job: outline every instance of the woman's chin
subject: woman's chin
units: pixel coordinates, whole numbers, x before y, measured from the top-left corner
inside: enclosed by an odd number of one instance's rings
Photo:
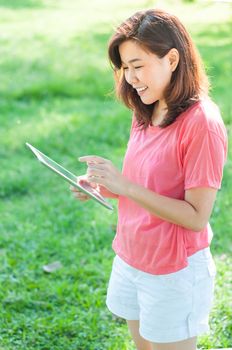
[[[159,100],[153,98],[152,100],[152,98],[140,97],[142,102],[144,103],[142,104],[149,105],[153,104]]]

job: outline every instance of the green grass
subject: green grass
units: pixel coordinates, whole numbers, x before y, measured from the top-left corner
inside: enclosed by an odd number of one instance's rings
[[[130,350],[134,349],[124,322],[120,320],[114,320],[105,305],[105,296],[113,255],[111,244],[115,231],[116,211],[110,212],[91,201],[83,205],[72,198],[68,186],[39,165],[25,147],[25,141],[30,142],[78,174],[85,173],[85,167],[77,161],[79,155],[96,154],[109,158],[120,167],[127,142],[130,124],[130,112],[114,100],[111,93],[113,86],[112,73],[107,60],[107,42],[115,25],[137,9],[154,6],[152,1],[91,1],[92,12],[87,1],[24,0],[0,1],[0,72],[0,158],[1,162],[0,183],[0,296],[0,350],[7,350],[59,350]],[[228,4],[200,2],[186,4],[163,1],[163,7],[179,15],[191,32],[203,56],[212,84],[212,96],[220,107],[231,138],[232,111],[230,95],[231,63],[231,21]],[[231,235],[232,229],[231,214],[232,192],[231,188],[232,156],[230,149],[222,188],[219,192],[211,222],[215,233],[212,248],[218,270],[215,302],[210,321],[213,333],[199,339],[199,348],[209,348],[232,347],[231,301]],[[44,274],[42,266],[58,259],[64,267],[53,274]]]

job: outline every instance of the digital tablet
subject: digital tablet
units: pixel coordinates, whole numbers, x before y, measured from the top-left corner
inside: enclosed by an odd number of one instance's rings
[[[67,181],[77,188],[81,191],[88,195],[102,205],[108,209],[113,210],[113,208],[110,203],[107,202],[101,194],[97,190],[92,188],[88,183],[83,180],[79,180],[78,177],[47,156],[30,144],[26,142],[26,145],[36,156],[39,161],[53,171],[62,177]]]

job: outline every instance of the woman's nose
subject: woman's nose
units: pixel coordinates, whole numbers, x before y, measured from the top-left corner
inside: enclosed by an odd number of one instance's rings
[[[136,75],[136,72],[131,70],[131,71],[128,72],[127,80],[129,84],[133,85],[134,83],[138,82],[138,79]]]

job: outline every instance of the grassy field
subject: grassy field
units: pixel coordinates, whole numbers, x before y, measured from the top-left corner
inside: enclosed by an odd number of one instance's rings
[[[212,84],[212,96],[219,105],[231,139],[232,116],[231,93],[231,41],[232,23],[229,15],[232,5],[216,2],[181,3],[177,1],[162,2],[130,0],[106,1],[94,0],[90,2],[79,0],[0,0],[0,155],[1,170],[0,177],[0,350],[134,350],[124,322],[120,320],[114,320],[105,305],[105,296],[113,255],[111,244],[115,231],[116,211],[110,212],[92,201],[82,204],[74,200],[70,193],[68,185],[39,165],[25,147],[25,141],[31,143],[79,175],[85,173],[85,167],[76,160],[80,155],[95,154],[111,159],[120,168],[127,141],[130,124],[130,112],[117,102],[112,95],[113,85],[112,73],[107,58],[107,42],[115,25],[138,9],[158,6],[177,14],[184,22],[192,34],[203,56]],[[202,349],[232,347],[232,314],[230,305],[232,284],[231,264],[232,200],[231,178],[232,174],[232,155],[230,149],[222,188],[219,192],[211,222],[215,233],[212,248],[218,270],[215,302],[210,321],[212,330],[211,334],[200,338],[198,346]],[[43,272],[43,265],[59,260],[63,267],[50,275]]]

